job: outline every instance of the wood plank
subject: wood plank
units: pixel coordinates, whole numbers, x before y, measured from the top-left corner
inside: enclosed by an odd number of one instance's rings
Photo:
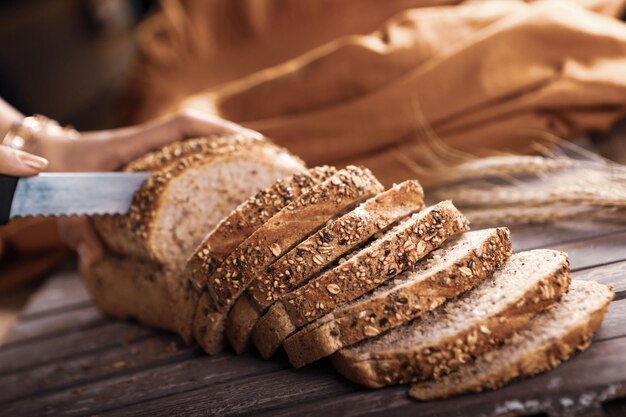
[[[587,268],[622,261],[626,259],[626,232],[619,232],[586,240],[554,245],[548,245],[549,248],[560,250],[568,253],[572,270]]]
[[[597,267],[593,267],[588,269],[580,270],[573,272],[572,276],[574,279],[593,280],[608,285],[612,286],[616,293],[616,299],[620,299],[626,297],[626,260]]]
[[[0,375],[43,364],[53,361],[61,362],[68,359],[88,352],[101,351],[128,343],[150,335],[155,335],[157,331],[135,323],[108,321],[104,325],[74,332],[52,336],[34,343],[16,344],[0,348]]]
[[[319,366],[297,370],[291,369],[265,374],[194,390],[141,403],[108,412],[99,413],[101,416],[118,415],[131,416],[175,415],[218,415],[222,416],[241,415],[247,413],[257,414],[263,411],[307,401],[322,403],[330,396],[351,393],[361,388],[336,375],[329,364],[325,362]]]
[[[70,265],[66,265],[61,272],[55,274],[52,279],[48,279],[42,286],[31,298],[20,315],[20,321],[25,321],[43,314],[49,314],[55,311],[87,305],[91,300],[76,270],[75,263]]]
[[[552,223],[514,226],[510,228],[513,241],[513,245],[514,251],[520,251],[591,239],[601,236],[626,231],[624,224],[607,222],[591,221],[563,221]]]
[[[626,336],[626,299],[615,301],[610,304],[608,313],[607,313],[601,326],[594,337],[594,341],[608,340],[609,339]]]
[[[42,339],[72,331],[79,331],[83,329],[90,328],[103,324],[108,320],[94,305],[89,304],[83,307],[62,311],[56,314],[39,316],[31,320],[18,322],[8,335],[5,342],[1,348],[9,347],[15,344],[22,344],[29,341],[34,342],[38,341]]]
[[[250,389],[252,393],[256,390],[271,391],[271,385],[267,381],[287,366],[286,361],[262,361],[251,355],[242,355],[233,362],[229,356],[225,354],[209,357],[198,353],[198,357],[191,361],[185,361],[160,367],[150,368],[131,375],[123,375],[100,382],[85,385],[75,388],[38,396],[36,402],[30,399],[4,404],[2,409],[7,415],[34,416],[43,415],[66,416],[98,413],[122,404],[133,404],[145,398],[163,397],[168,394],[200,391],[204,387],[210,386],[212,407],[219,408],[228,408],[228,397],[232,401],[244,401],[232,395],[236,392],[243,398]],[[319,372],[318,379],[327,379],[325,370]],[[265,381],[255,388],[253,381]],[[238,383],[227,382],[233,379],[246,382]],[[311,384],[315,387],[315,379],[311,379]]]
[[[346,416],[383,414],[387,416],[398,416],[417,415],[425,417],[434,416],[464,417],[480,415],[486,417],[501,415],[526,415],[548,412],[551,416],[582,415],[589,415],[585,407],[593,407],[595,402],[601,401],[626,395],[626,362],[623,357],[626,346],[626,338],[618,338],[594,344],[586,351],[552,371],[527,379],[514,382],[498,390],[461,396],[442,401],[421,402],[410,399],[406,393],[406,387],[394,387],[378,390],[367,390],[348,395],[335,396],[319,402],[307,402],[272,410],[260,415],[269,416]],[[159,410],[153,406],[154,402],[140,404],[144,412],[153,411],[159,416]],[[190,407],[195,413],[203,413],[203,409],[199,407]],[[126,409],[133,412],[139,405]]]
[[[138,371],[147,367],[157,366],[166,362],[180,361],[200,355],[201,351],[197,346],[187,347],[179,337],[173,334],[164,334],[157,337],[151,337],[120,345],[103,351],[97,350],[87,355],[79,355],[60,361],[48,362],[36,368],[29,368],[0,376],[0,384],[3,388],[0,392],[0,403],[14,400],[48,391],[85,384],[93,381]]]

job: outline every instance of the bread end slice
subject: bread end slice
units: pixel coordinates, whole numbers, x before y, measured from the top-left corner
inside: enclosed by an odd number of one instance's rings
[[[445,398],[467,392],[477,392],[487,389],[499,388],[513,379],[532,375],[552,369],[571,357],[577,351],[583,351],[589,346],[593,335],[600,326],[614,295],[613,289],[597,282],[573,280],[569,291],[558,304],[534,318],[528,328],[519,333],[509,340],[500,348],[491,352],[460,369],[437,380],[418,383],[410,388],[409,393],[412,397],[421,400],[432,400]]]

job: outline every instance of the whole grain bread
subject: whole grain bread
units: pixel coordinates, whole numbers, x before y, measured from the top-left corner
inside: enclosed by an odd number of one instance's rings
[[[229,255],[207,280],[207,287],[210,298],[203,296],[198,304],[192,330],[196,339],[207,351],[218,349],[222,344],[224,323],[227,315],[233,304],[253,280],[258,272],[264,270],[273,262],[301,241],[316,231],[332,218],[351,208],[356,204],[382,191],[383,187],[369,170],[353,166],[349,166],[326,180],[312,187],[310,191],[297,198],[281,210],[256,231]]]
[[[383,231],[403,218],[423,208],[423,191],[418,181],[410,180],[394,186],[361,204],[353,210],[338,218],[330,221],[327,225],[310,236],[268,267],[266,271],[261,271],[242,296],[238,299],[229,313],[226,325],[226,334],[231,345],[237,353],[241,353],[248,347],[252,330],[261,314],[276,300],[312,277],[337,259],[365,242],[375,234]]]
[[[124,170],[129,172],[148,171],[153,173],[135,194],[128,215],[98,216],[94,218],[95,228],[109,249],[118,254],[156,261],[180,270],[189,255],[211,229],[240,203],[259,190],[266,187],[277,179],[305,169],[302,161],[268,141],[240,136],[220,136],[177,142],[150,153],[128,165]]]
[[[403,271],[408,269],[454,234],[468,230],[467,220],[449,200],[425,209],[405,220],[359,251],[352,253],[349,258],[293,291],[285,295],[271,307],[268,311],[257,323],[253,331],[252,338],[261,355],[265,358],[272,356],[284,340],[298,329],[328,313],[340,305],[355,299],[374,289]]]
[[[371,387],[379,387],[391,384],[405,383],[439,377],[494,348],[511,336],[515,332],[525,327],[533,316],[558,301],[567,290],[570,282],[569,263],[566,254],[551,250],[535,250],[512,255],[502,268],[494,273],[493,279],[487,281],[460,297],[449,302],[409,324],[395,329],[376,339],[365,341],[354,346],[340,351],[333,356],[333,362],[338,371],[350,380]]]
[[[334,167],[322,166],[303,172],[298,172],[288,177],[276,180],[271,186],[260,191],[242,203],[218,224],[204,239],[189,258],[186,263],[184,275],[187,279],[173,284],[181,301],[177,313],[179,332],[188,343],[192,338],[192,326],[198,302],[202,291],[205,287],[207,276],[211,275],[224,259],[269,219],[296,198],[309,191],[311,187],[325,180],[337,172]]]
[[[598,282],[573,280],[569,290],[562,300],[551,308],[535,317],[527,328],[512,337],[503,346],[480,357],[474,362],[465,365],[457,370],[434,381],[427,381],[414,384],[408,392],[412,397],[422,400],[431,400],[445,398],[467,392],[477,392],[487,389],[495,389],[514,379],[532,375],[554,368],[572,356],[575,352],[584,350],[590,345],[592,337],[602,322],[614,293],[612,289]]]
[[[341,307],[303,328],[285,340],[283,345],[293,366],[300,367],[332,354],[340,349],[369,338],[377,336],[433,310],[450,298],[456,297],[484,281],[511,256],[511,244],[509,230],[504,228],[467,232],[450,238],[438,249],[416,263],[412,269],[387,282],[371,293]]]

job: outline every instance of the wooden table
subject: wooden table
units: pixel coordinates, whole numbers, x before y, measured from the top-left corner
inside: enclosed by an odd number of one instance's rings
[[[224,415],[241,414],[319,416],[380,414],[385,415],[447,416],[542,415],[626,416],[626,402],[618,399],[626,394],[626,245],[626,226],[574,222],[548,226],[532,226],[513,230],[514,247],[517,251],[540,247],[560,249],[569,252],[574,278],[596,280],[614,285],[617,295],[593,344],[588,350],[551,372],[513,383],[502,389],[435,402],[423,403],[411,400],[402,386],[378,390],[368,390],[346,381],[324,361],[300,370],[291,369],[285,357],[265,362],[253,353],[237,357],[231,351],[209,358],[196,346],[186,347],[177,336],[142,327],[134,323],[109,320],[94,309],[73,268],[54,274],[32,298],[0,352],[0,414],[8,416],[141,415]]]

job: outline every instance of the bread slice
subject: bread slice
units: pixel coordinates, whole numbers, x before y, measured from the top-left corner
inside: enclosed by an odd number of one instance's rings
[[[242,353],[249,345],[251,332],[261,314],[276,300],[313,276],[341,256],[361,245],[375,234],[382,231],[403,218],[424,208],[423,191],[418,181],[412,180],[396,185],[363,203],[353,210],[326,225],[294,248],[259,274],[234,305],[228,316],[226,327],[226,334],[231,345],[237,353]]]
[[[304,165],[299,159],[267,141],[241,137],[213,137],[171,144],[130,164],[125,171],[149,171],[154,173],[136,193],[128,215],[97,217],[94,222],[108,248],[119,254],[153,260],[171,267],[182,268],[187,258],[211,229],[240,203],[261,189],[266,187],[277,179],[304,170]]]
[[[504,228],[467,232],[449,239],[439,248],[420,261],[410,270],[389,281],[369,294],[339,308],[305,327],[285,340],[283,344],[291,362],[296,367],[300,367],[331,354],[344,347],[349,346],[365,339],[376,336],[416,318],[438,307],[448,299],[459,295],[484,281],[511,256],[511,244],[509,230]]]
[[[167,282],[171,273],[158,263],[107,253],[104,258],[92,267],[86,268],[81,264],[81,275],[88,291],[95,305],[106,314],[117,319],[135,319],[147,325],[176,332],[177,328],[171,309],[170,298]]]
[[[219,350],[222,343],[225,318],[233,304],[260,271],[265,270],[268,266],[298,243],[323,226],[325,222],[362,201],[382,191],[383,187],[368,169],[350,166],[321,183],[316,185],[307,193],[302,195],[280,211],[255,232],[230,254],[207,280],[207,286],[210,297],[203,296],[198,304],[193,326],[194,336],[200,345],[208,351]]]
[[[253,331],[253,341],[264,358],[271,357],[284,340],[298,329],[328,313],[340,305],[360,297],[408,268],[431,251],[442,244],[448,237],[468,229],[467,220],[448,200],[415,214],[392,229],[363,249],[352,254],[348,259],[290,293],[285,295],[271,307],[268,311],[257,323]]]
[[[353,347],[341,350],[332,357],[337,370],[351,380],[370,387],[379,387],[391,384],[412,382],[441,376],[492,349],[508,338],[516,331],[525,327],[534,315],[556,302],[566,292],[570,282],[569,263],[566,254],[551,250],[536,250],[512,255],[502,268],[494,273],[493,279],[487,281],[460,297],[448,302],[436,310],[407,325],[397,328],[377,339],[365,341]]]
[[[210,232],[187,260],[184,275],[190,282],[183,281],[179,289],[181,302],[176,314],[178,323],[179,333],[189,343],[192,337],[192,325],[199,298],[206,283],[206,278],[212,274],[225,258],[269,219],[296,198],[310,190],[312,186],[316,185],[334,175],[337,171],[335,167],[322,166],[294,174],[289,177],[277,180],[269,187],[260,191],[241,204],[226,217]]]
[[[533,319],[528,328],[515,335],[500,348],[486,354],[475,361],[437,380],[418,383],[410,388],[409,393],[412,397],[422,400],[431,400],[444,398],[458,394],[498,388],[516,378],[533,375],[554,368],[572,356],[575,352],[584,350],[590,345],[592,337],[601,324],[614,294],[613,290],[598,282],[574,280],[562,301]]]

